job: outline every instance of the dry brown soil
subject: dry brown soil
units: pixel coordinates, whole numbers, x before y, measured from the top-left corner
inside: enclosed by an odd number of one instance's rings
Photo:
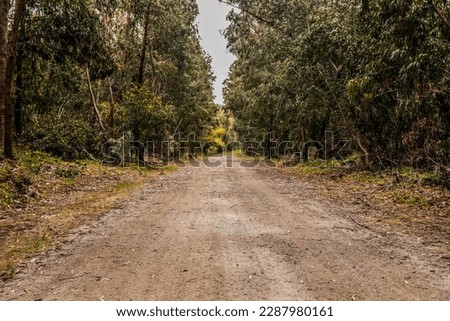
[[[60,240],[56,250],[48,254],[28,259],[14,279],[0,285],[0,300],[450,300],[450,262],[441,247],[425,244],[421,238],[377,225],[362,227],[360,213],[365,209],[353,202],[339,204],[317,192],[314,185],[298,178],[268,167],[253,167],[239,160],[225,162],[225,157],[210,159],[222,163],[217,167],[186,167],[173,174],[150,180],[147,185],[107,214],[98,222],[79,229]]]

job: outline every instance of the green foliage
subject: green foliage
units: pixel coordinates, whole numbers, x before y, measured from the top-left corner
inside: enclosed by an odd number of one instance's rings
[[[23,145],[68,159],[102,157],[102,143],[119,140],[124,132],[131,132],[134,140],[165,140],[179,133],[181,138],[194,134],[198,137],[205,136],[212,124],[218,107],[213,103],[211,59],[201,48],[196,23],[198,12],[196,0],[126,1],[94,1],[90,0],[72,1],[27,1],[26,15],[22,24],[15,74],[15,93],[14,102],[16,139]],[[138,80],[142,72],[143,81]]]
[[[1,207],[5,207],[11,204],[15,198],[16,196],[16,194],[12,186],[7,182],[1,182],[0,185],[1,198],[0,199],[0,205]]]
[[[394,201],[395,203],[400,204],[410,205],[418,207],[419,206],[426,206],[428,205],[426,201],[420,196],[407,191],[403,191],[399,193],[398,192],[396,196],[395,194]]]
[[[129,181],[125,181],[123,182],[119,182],[116,187],[116,190],[120,192],[121,191],[127,190],[133,188],[136,184],[135,182]]]
[[[148,142],[160,142],[164,140],[169,140],[172,133],[176,125],[174,121],[174,107],[168,104],[164,104],[162,98],[154,94],[151,89],[145,86],[140,88],[135,86],[130,89],[125,95],[124,100],[122,104],[123,112],[124,131],[130,131],[133,135],[133,139],[137,141]]]
[[[12,163],[4,162],[0,162],[0,207],[7,207],[13,204],[20,198],[25,196],[28,192],[28,188],[32,183],[29,173],[26,168],[22,169],[17,169]]]
[[[28,172],[34,175],[39,174],[43,165],[43,164],[47,164],[51,165],[58,164],[60,160],[45,153],[38,151],[25,150],[20,152],[17,158],[18,166],[22,167]]]
[[[365,165],[397,166],[403,164],[419,167],[432,167],[438,164],[448,164],[450,160],[450,125],[449,98],[450,30],[448,4],[443,0],[386,1],[380,0],[370,2],[357,0],[346,1],[266,0],[232,0],[244,10],[229,14],[231,25],[226,31],[230,49],[238,58],[232,67],[225,91],[226,106],[237,118],[236,129],[242,140],[260,140],[267,136],[279,142],[292,141],[297,143],[296,151],[302,151],[303,144],[308,141],[324,141],[325,131],[333,131],[353,140],[352,152],[359,152],[367,157]]]
[[[437,170],[433,172],[424,179],[425,182],[430,185],[442,186],[448,189],[450,189],[450,169],[443,167],[442,167]]]
[[[16,273],[15,268],[12,262],[7,262],[9,263],[0,270],[0,280],[6,281],[12,279]]]
[[[74,179],[75,178],[80,174],[80,170],[78,167],[70,166],[62,167],[64,166],[58,166],[55,172],[55,175],[60,178]]]
[[[32,129],[26,133],[25,139],[27,143],[32,149],[37,150],[54,155],[58,155],[64,159],[69,160],[84,158],[88,158],[92,153],[95,154],[99,148],[101,141],[100,136],[94,124],[87,122],[80,116],[76,115],[61,117],[56,117],[50,114],[34,118]]]
[[[208,151],[209,154],[215,154],[224,152],[227,144],[226,142],[227,138],[227,130],[223,127],[217,127],[219,128],[215,128],[211,129],[210,134],[204,138],[205,141],[208,145],[209,148]]]

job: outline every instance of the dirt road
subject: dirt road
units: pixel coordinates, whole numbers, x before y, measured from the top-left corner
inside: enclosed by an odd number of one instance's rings
[[[225,157],[210,160],[223,164],[217,167],[185,168],[174,174],[151,181],[130,200],[114,209],[95,225],[80,229],[61,242],[59,249],[47,255],[29,260],[15,279],[0,286],[0,300],[446,300],[450,299],[450,267],[446,264],[440,264],[433,249],[422,246],[420,239],[377,228],[368,229],[356,224],[348,215],[355,218],[360,210],[356,205],[342,206],[317,195],[312,185],[268,167],[249,167],[237,160],[233,160],[232,167],[226,166]]]

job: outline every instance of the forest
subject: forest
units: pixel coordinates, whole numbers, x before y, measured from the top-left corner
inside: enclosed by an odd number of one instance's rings
[[[311,142],[325,142],[327,133],[349,141],[344,150],[326,146],[327,152],[319,149],[319,159],[343,158],[360,155],[357,162],[364,168],[386,168],[406,166],[422,169],[436,169],[447,174],[450,157],[450,110],[449,106],[450,62],[450,7],[446,0],[350,0],[346,1],[304,0],[236,0],[218,1],[230,6],[229,27],[222,32],[228,41],[228,48],[236,57],[224,86],[225,106],[215,105],[212,90],[214,78],[210,56],[201,48],[197,24],[198,6],[195,0],[115,1],[81,0],[77,1],[33,0],[1,1],[0,15],[0,77],[1,135],[4,158],[14,158],[14,147],[41,151],[66,159],[103,158],[112,163],[124,163],[113,156],[116,150],[133,149],[140,159],[149,151],[144,142],[174,141],[180,148],[180,140],[192,137],[218,145],[212,150],[219,151],[230,142],[230,131],[237,132],[239,142],[260,142],[261,152],[273,156],[298,153],[306,160]],[[158,154],[175,152],[158,144],[149,153]],[[233,129],[224,114],[236,117]],[[281,146],[274,154],[270,147]]]
[[[303,159],[308,158],[302,148],[309,142],[324,142],[326,132],[333,132],[336,137],[346,138],[351,142],[346,153],[359,153],[363,167],[388,168],[406,166],[418,168],[446,168],[450,159],[450,68],[450,6],[446,0],[350,0],[346,1],[304,0],[229,0],[224,2],[239,9],[228,15],[231,24],[225,33],[229,43],[229,50],[238,58],[231,68],[225,89],[226,106],[237,118],[236,130],[243,141],[265,140],[266,154],[272,143],[295,142],[292,152],[304,152]],[[326,157],[336,157],[331,151]]]
[[[213,74],[210,64],[210,58],[200,46],[196,21],[198,7],[195,0],[127,1],[119,0],[105,1],[91,0],[69,1],[44,0],[39,1],[25,0],[8,1],[1,1],[0,15],[0,97],[3,150],[5,158],[14,158],[14,148],[37,150],[66,159],[99,158],[106,156],[130,142],[170,141],[176,133],[182,137],[190,135],[205,136],[209,131],[217,112],[217,106],[213,101],[212,88]],[[143,151],[143,143],[136,146],[141,159]]]

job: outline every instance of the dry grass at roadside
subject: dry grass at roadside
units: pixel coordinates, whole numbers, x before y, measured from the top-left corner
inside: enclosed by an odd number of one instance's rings
[[[0,244],[0,280],[5,280],[13,277],[15,273],[17,264],[27,257],[46,251],[52,248],[56,239],[65,235],[76,228],[97,220],[105,213],[112,209],[147,181],[152,176],[161,175],[175,168],[150,169],[142,168],[128,168],[106,167],[91,161],[65,162],[41,153],[29,152],[22,152],[14,162],[4,161],[0,163]]]
[[[361,210],[358,216],[363,221],[390,226],[409,234],[422,238],[425,242],[443,247],[450,255],[450,190],[444,187],[432,185],[435,173],[431,172],[421,172],[408,168],[380,171],[355,171],[329,166],[325,164],[304,165],[283,169],[289,173],[294,174],[311,183],[320,194],[338,203],[345,204],[359,205]]]

